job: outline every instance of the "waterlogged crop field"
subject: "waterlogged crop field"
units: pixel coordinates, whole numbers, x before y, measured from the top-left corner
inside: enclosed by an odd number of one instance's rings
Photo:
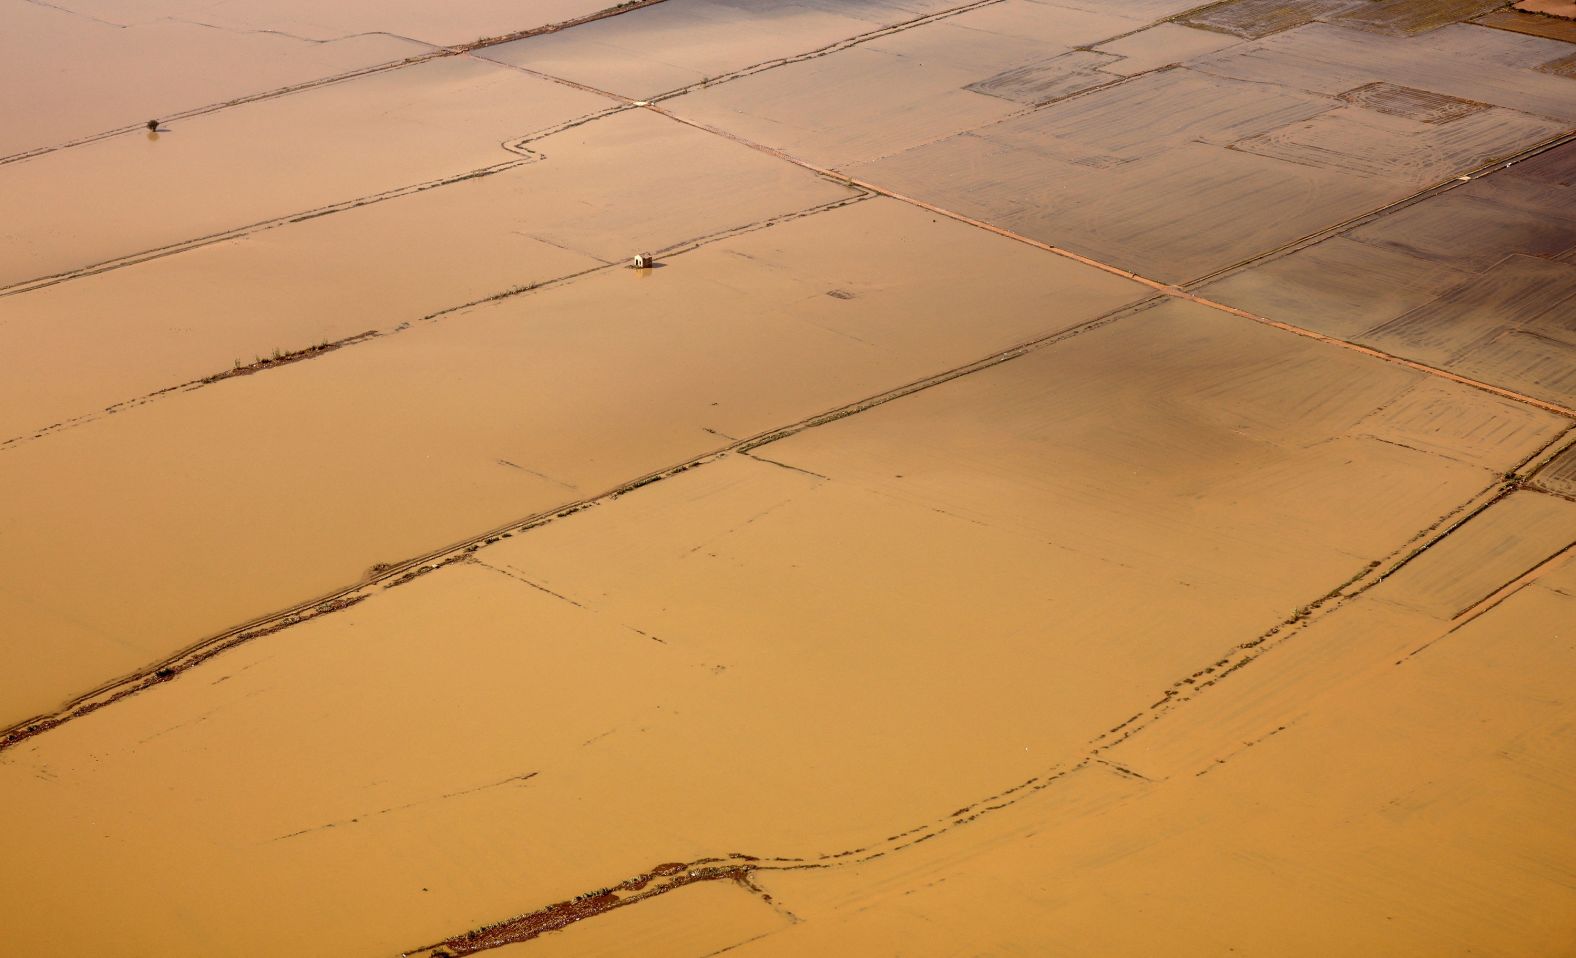
[[[21,94],[0,138],[0,788],[4,950],[27,955],[805,955],[1560,955],[1576,935],[1576,230],[1576,23],[1560,3],[1269,0],[667,0],[409,5],[0,0],[0,77]]]

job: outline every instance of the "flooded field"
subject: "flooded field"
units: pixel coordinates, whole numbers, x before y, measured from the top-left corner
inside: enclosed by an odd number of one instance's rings
[[[0,941],[18,955],[783,955],[1566,955],[1576,946],[1576,695],[1576,69],[1576,22],[1560,3],[1225,0],[677,0],[411,5],[0,0],[0,76],[27,101],[0,136],[0,804],[7,826]]]

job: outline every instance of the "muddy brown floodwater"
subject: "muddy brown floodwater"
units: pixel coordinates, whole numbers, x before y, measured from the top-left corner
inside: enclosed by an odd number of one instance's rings
[[[1225,0],[692,0],[322,4],[0,0],[0,76],[19,104],[0,135],[0,817],[0,943],[14,954],[496,956],[904,954],[1555,956],[1576,942],[1576,632],[1576,39],[1559,3]]]

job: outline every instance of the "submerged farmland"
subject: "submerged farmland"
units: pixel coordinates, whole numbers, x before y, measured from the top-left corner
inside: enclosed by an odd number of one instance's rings
[[[0,794],[9,839],[0,863],[0,943],[24,955],[872,955],[1563,955],[1576,939],[1576,302],[1576,23],[1561,3],[1391,0],[680,0],[333,4],[0,0],[0,75],[18,95],[0,142]]]

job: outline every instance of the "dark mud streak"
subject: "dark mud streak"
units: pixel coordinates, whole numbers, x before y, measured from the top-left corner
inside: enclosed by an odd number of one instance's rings
[[[268,842],[278,842],[317,832],[358,824],[364,820],[454,798],[461,797],[508,785],[527,782],[538,776],[538,772],[532,771],[507,777],[500,780],[466,788],[419,800],[360,814],[356,816],[302,829],[272,838]]]
[[[756,453],[748,452],[742,452],[741,454],[753,460],[812,477],[824,481],[830,481],[830,477],[813,471],[774,460]]]
[[[401,954],[410,958],[456,958],[508,945],[529,941],[547,932],[558,930],[580,921],[696,883],[721,880],[735,882],[747,891],[771,903],[771,899],[750,880],[750,874],[761,867],[760,861],[748,856],[735,855],[727,859],[702,859],[693,863],[664,863],[615,885],[591,891],[500,922],[478,928]]]
[[[1519,484],[1512,482],[1504,482],[1493,487],[1491,494],[1468,511],[1456,517],[1437,534],[1422,541],[1377,576],[1373,584],[1386,580],[1408,566],[1415,560],[1445,540],[1468,523],[1518,490]]]
[[[1576,447],[1566,441],[1576,434],[1576,425],[1568,425],[1547,442],[1515,465],[1503,475],[1502,481],[1491,486],[1477,497],[1475,506],[1471,501],[1417,535],[1407,544],[1414,546],[1397,560],[1391,563],[1360,591],[1364,591],[1399,572],[1413,561],[1499,502],[1522,489],[1543,493],[1542,489],[1529,484],[1528,478],[1557,458],[1565,451]]]
[[[212,375],[184,385],[188,386],[207,385],[228,379],[247,375],[312,358],[379,335],[378,331],[371,330],[339,340],[330,342],[326,341],[316,345],[288,352],[278,353],[266,358],[259,358],[250,364],[238,364],[230,370]]]
[[[356,32],[323,39],[296,34],[281,30],[264,28],[247,28],[209,23],[182,17],[162,16],[156,21],[185,24],[237,35],[256,35],[277,36],[311,45],[327,45],[367,37],[387,37],[427,48],[433,52],[442,52],[445,48],[440,45],[401,34],[377,30]]]
[[[818,415],[794,424],[764,433],[741,441],[729,450],[748,454],[760,447],[806,430],[835,421],[1012,360],[1100,328],[1141,311],[1161,301],[1161,296],[1150,296],[1112,311],[1094,319],[1024,343],[976,361]]]
[[[560,22],[480,39],[448,49],[453,53],[465,53],[530,37],[551,34],[567,29],[631,12],[664,2],[664,0],[625,0],[620,3],[583,16]]]
[[[1451,617],[1451,622],[1457,622],[1457,628],[1485,613],[1533,581],[1542,572],[1554,565],[1576,547],[1576,541],[1561,546],[1491,589],[1479,598],[1456,611]],[[1528,490],[1541,495],[1541,490]]]
[[[495,565],[473,558],[473,562],[477,565],[495,572],[545,594],[563,601],[580,609],[588,609],[586,605],[569,597],[548,588],[526,577],[511,567]]]
[[[1561,563],[1569,556],[1576,552],[1576,541],[1562,547],[1524,572],[1502,584],[1472,605],[1456,613],[1452,619],[1453,625],[1446,631],[1420,646],[1393,663],[1399,666],[1461,630],[1478,618],[1488,613],[1526,588],[1532,585],[1544,574]]]
[[[1096,759],[1096,761],[1120,776],[1145,782],[1153,782],[1154,780],[1124,765],[1102,758]]]
[[[1536,454],[1518,465],[1510,475],[1515,478],[1523,478],[1527,481],[1538,483],[1545,472],[1556,468],[1556,464],[1568,459],[1572,460],[1572,465],[1576,468],[1576,426],[1572,426],[1564,431]],[[1568,438],[1572,440],[1561,445],[1561,441]]]
[[[1212,764],[1195,773],[1195,777],[1202,777],[1230,761],[1238,755],[1288,729],[1291,724],[1283,724],[1270,732],[1254,740],[1243,742],[1241,748],[1224,756],[1216,758]]]
[[[71,16],[116,29],[127,29],[129,25],[124,23],[99,18],[55,3],[51,3],[46,0],[25,0],[25,2]]]

